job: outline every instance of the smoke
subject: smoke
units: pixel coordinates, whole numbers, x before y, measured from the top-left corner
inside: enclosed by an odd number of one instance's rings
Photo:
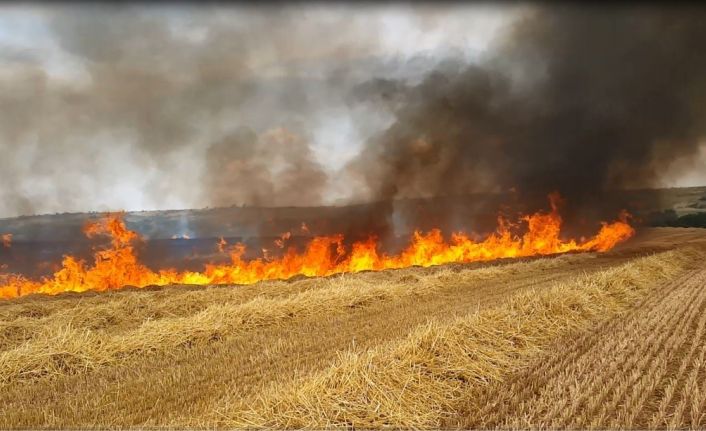
[[[451,62],[440,65],[417,84],[398,81],[371,80],[357,90],[362,94],[388,94],[376,100],[394,113],[394,124],[369,140],[360,155],[347,166],[348,174],[359,181],[367,199],[389,199],[408,196],[433,196],[512,190],[528,204],[545,203],[544,196],[558,190],[576,211],[593,212],[606,208],[607,191],[629,187],[648,187],[659,183],[661,173],[675,160],[696,155],[706,135],[706,59],[702,46],[706,40],[706,12],[703,8],[603,7],[571,6],[545,6],[525,15],[481,63],[469,65]]]
[[[473,192],[508,192],[521,204],[545,204],[546,193],[559,190],[575,211],[606,208],[606,190],[656,185],[673,160],[685,164],[704,140],[706,101],[706,57],[701,50],[706,37],[706,11],[697,7],[612,7],[546,6],[531,8],[450,5],[328,6],[297,4],[288,7],[100,5],[39,6],[27,12],[37,24],[29,42],[2,42],[18,31],[0,31],[0,110],[0,216],[69,211],[154,209],[241,205],[279,206],[382,201],[403,197],[466,195]],[[375,205],[375,214],[361,215],[358,223],[378,226],[380,217],[395,222],[394,203]]]
[[[315,126],[331,107],[342,106],[341,115],[348,115],[344,99],[353,82],[369,78],[385,62],[372,56],[377,28],[368,28],[365,13],[347,14],[334,7],[327,10],[302,6],[262,8],[205,6],[197,7],[98,4],[49,7],[32,10],[32,23],[47,33],[44,37],[35,30],[25,48],[4,51],[0,61],[5,67],[0,74],[0,107],[5,114],[0,119],[0,216],[53,211],[71,211],[197,207],[243,203],[269,205],[321,202],[321,187],[326,175],[310,140]],[[284,128],[292,136],[275,140],[267,131]],[[252,142],[240,135],[245,128],[257,136]],[[46,46],[43,51],[33,47],[42,36]]]
[[[237,130],[208,148],[206,162],[209,167],[206,177],[206,185],[214,205],[226,206],[234,203],[245,203],[260,206],[274,205],[279,206],[312,206],[320,203],[327,178],[321,166],[315,161],[307,140],[284,129],[273,129],[259,136],[250,129],[245,128]]]

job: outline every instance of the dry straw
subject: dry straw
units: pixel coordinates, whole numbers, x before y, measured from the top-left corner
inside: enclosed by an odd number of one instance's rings
[[[333,366],[313,375],[272,386],[251,405],[245,406],[238,402],[224,406],[217,414],[226,418],[224,425],[241,427],[308,428],[353,427],[360,428],[400,427],[405,428],[437,428],[454,410],[458,403],[471,388],[499,381],[547,347],[556,337],[587,326],[626,308],[647,290],[665,280],[672,278],[705,256],[693,249],[666,252],[637,259],[621,266],[589,275],[581,276],[545,291],[517,295],[501,307],[478,312],[447,324],[428,323],[400,342],[356,354],[349,352],[341,355]]]
[[[383,274],[367,274],[345,275],[322,279],[312,279],[307,282],[318,287],[283,296],[258,295],[246,300],[219,302],[203,305],[203,298],[177,301],[167,308],[157,300],[144,305],[137,299],[126,297],[117,302],[97,307],[77,306],[40,319],[20,318],[0,323],[0,327],[5,326],[0,338],[0,357],[0,386],[15,381],[79,373],[118,363],[136,356],[189,347],[201,343],[215,342],[224,337],[246,332],[260,327],[285,324],[293,319],[337,313],[378,302],[395,300],[403,297],[428,295],[457,285],[466,286],[470,283],[510,276],[519,272],[552,268],[565,262],[586,258],[586,256],[563,256],[558,258],[456,271],[446,268],[419,275],[408,271],[398,271],[393,278]],[[106,331],[103,327],[134,320],[134,315],[141,315],[141,322],[125,331]],[[182,308],[191,306],[197,311],[184,315]],[[146,305],[156,314],[157,319],[143,310]]]

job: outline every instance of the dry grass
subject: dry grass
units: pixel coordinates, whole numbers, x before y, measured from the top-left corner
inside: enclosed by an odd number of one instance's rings
[[[403,337],[431,317],[441,321],[494,305],[515,293],[550,285],[554,282],[571,277],[578,271],[591,272],[618,264],[630,257],[576,255],[494,267],[498,272],[486,272],[459,266],[359,274],[349,280],[353,287],[364,280],[369,284],[393,283],[412,285],[427,277],[442,277],[442,286],[428,294],[395,296],[387,300],[369,302],[361,306],[295,317],[242,332],[228,333],[221,339],[200,340],[171,349],[150,350],[146,353],[132,354],[93,368],[64,367],[53,373],[28,375],[7,380],[0,392],[0,427],[92,427],[99,423],[125,426],[215,426],[221,418],[213,415],[225,394],[245,399],[261,391],[274,381],[286,380],[322,369],[335,360],[338,351],[350,349],[359,351]],[[116,319],[117,325],[91,330],[99,336],[126,335],[139,329],[140,325],[123,325],[124,320]],[[312,291],[323,288],[331,280],[311,279],[300,283],[317,283],[317,287],[301,290]],[[124,298],[113,294],[86,298],[95,301],[102,298],[109,302]],[[155,292],[133,291],[128,295],[154,298]],[[54,298],[37,298],[39,304],[55,303]],[[35,343],[43,338],[42,333],[34,333],[31,343]],[[166,289],[163,293],[182,294],[180,289]],[[51,315],[64,316],[70,313],[55,310]],[[145,313],[149,313],[150,301],[144,301]],[[37,318],[47,323],[48,314]],[[208,289],[194,291],[208,295]],[[56,298],[56,302],[64,302],[65,298]],[[90,315],[91,307],[82,311]],[[30,302],[13,306],[34,304]]]
[[[545,292],[519,295],[500,307],[475,313],[448,324],[431,323],[420,328],[403,341],[357,354],[346,353],[329,369],[303,379],[274,385],[252,405],[245,407],[241,401],[227,400],[221,412],[229,426],[292,428],[323,428],[336,427],[377,428],[389,426],[406,428],[437,427],[454,411],[464,394],[476,387],[499,381],[534,356],[544,351],[555,337],[568,333],[624,309],[651,287],[678,274],[703,255],[692,251],[673,251],[637,260],[593,275],[580,277]]]
[[[39,295],[24,297],[12,301],[0,302],[0,349],[6,350],[42,334],[43,328],[70,325],[79,328],[112,333],[126,332],[138,328],[144,321],[187,316],[197,313],[214,304],[232,304],[245,302],[257,298],[281,298],[297,293],[328,286],[328,279],[305,279],[296,281],[270,281],[251,285],[232,287],[221,286],[215,287],[180,287],[160,288],[156,290],[144,289],[139,290],[129,289],[97,293],[91,292],[80,294],[70,293],[54,297]]]
[[[706,305],[681,310],[676,304],[695,300],[695,286],[669,300],[672,308],[651,311],[653,325],[641,332],[651,348],[638,348],[640,320],[632,337],[603,332],[633,318],[612,319],[610,315],[627,316],[658,306],[679,284],[663,282],[677,277],[678,268],[701,262],[704,256],[681,250],[641,259],[645,254],[684,242],[684,230],[673,229],[641,241],[614,253],[571,255],[518,263],[409,269],[231,287],[146,289],[49,297],[28,297],[0,304],[0,428],[175,427],[222,427],[248,423],[276,425],[338,424],[418,426],[422,424],[480,427],[506,426],[505,421],[477,422],[473,415],[482,399],[486,418],[511,417],[517,406],[504,400],[495,389],[512,382],[536,359],[552,364],[548,374],[568,368],[565,378],[556,377],[557,389],[547,401],[553,411],[550,424],[588,426],[600,416],[604,427],[619,422],[613,414],[628,400],[644,407],[633,423],[647,427],[650,420],[667,427],[676,415],[700,425],[697,408],[704,399],[706,376],[700,364],[706,357],[701,343],[690,343],[700,324],[696,318],[680,319],[680,315],[701,316]],[[589,396],[591,411],[571,389],[589,363],[582,359],[575,371],[570,362],[583,356],[580,350],[603,342],[603,337],[627,339],[617,349],[642,349],[633,360],[609,355],[609,349],[596,362],[610,372],[581,389],[602,394]],[[641,400],[631,385],[642,385],[639,376],[623,381],[620,377],[642,362],[646,364],[640,370],[660,377],[653,392],[672,395]],[[675,351],[656,362],[646,358],[671,349]],[[580,349],[570,350],[568,342],[587,339]],[[670,316],[668,325],[657,324],[659,314]],[[552,348],[568,352],[555,362]],[[689,239],[699,243],[696,233],[688,232]],[[527,395],[542,389],[530,386]]]
[[[2,343],[8,348],[0,353],[0,384],[19,379],[33,379],[48,376],[85,372],[128,359],[132,356],[166,352],[200,343],[216,342],[224,337],[271,325],[280,325],[292,320],[318,315],[329,315],[379,302],[398,300],[408,296],[426,296],[459,284],[475,283],[524,272],[553,268],[565,262],[587,259],[587,256],[564,256],[558,259],[546,259],[456,272],[448,268],[429,271],[427,275],[401,272],[393,279],[372,275],[365,277],[347,275],[311,280],[312,287],[287,295],[258,295],[251,297],[240,295],[233,300],[222,303],[212,301],[206,306],[203,296],[181,295],[180,301],[157,302],[148,310],[136,310],[129,297],[94,308],[78,307],[52,313],[50,317],[28,322],[26,318],[4,322],[6,336]],[[156,312],[165,317],[153,319]],[[116,332],[115,327],[124,329]]]
[[[579,428],[649,428],[666,429],[687,428],[698,429],[706,425],[706,304],[706,270],[694,270],[682,279],[652,293],[639,305],[626,314],[610,320],[598,329],[579,338],[562,340],[551,350],[556,353],[543,356],[505,382],[495,384],[467,396],[461,411],[459,425],[465,428]]]

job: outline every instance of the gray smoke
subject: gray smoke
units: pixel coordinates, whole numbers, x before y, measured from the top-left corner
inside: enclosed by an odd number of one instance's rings
[[[654,185],[673,160],[688,160],[704,137],[706,12],[699,7],[613,7],[545,6],[532,9],[505,7],[506,17],[524,14],[504,36],[488,46],[488,51],[471,57],[453,49],[406,47],[435,32],[466,47],[468,27],[491,34],[490,16],[460,5],[389,6],[383,14],[377,7],[297,5],[286,7],[159,6],[133,5],[71,5],[35,8],[55,49],[72,62],[48,69],[53,53],[0,47],[0,103],[0,216],[59,211],[116,210],[116,202],[130,202],[139,209],[241,205],[313,205],[335,202],[383,201],[401,197],[456,195],[513,190],[521,202],[540,202],[549,191],[561,191],[573,209],[603,207],[605,192],[616,188]],[[413,30],[394,20],[402,14],[413,17]]]
[[[387,199],[404,196],[435,196],[513,190],[527,202],[545,203],[545,195],[558,190],[576,211],[605,208],[606,192],[626,187],[649,187],[659,182],[661,173],[675,160],[696,154],[706,135],[706,9],[699,7],[583,7],[573,6],[546,6],[523,17],[483,64],[467,65],[450,62],[438,67],[417,85],[387,80],[373,80],[359,89],[360,95],[387,95],[377,100],[394,112],[395,123],[369,141],[359,157],[348,166],[349,173],[365,182],[372,198]]]
[[[205,187],[215,205],[226,206],[238,201],[259,206],[268,206],[274,202],[281,206],[318,205],[321,201],[327,177],[320,166],[315,162],[306,140],[297,135],[282,129],[273,130],[260,137],[250,129],[243,128],[225,137],[208,148],[206,161],[209,168],[206,178]]]
[[[312,10],[304,6],[251,8],[247,7],[194,6],[152,7],[148,5],[97,5],[66,5],[39,9],[55,47],[74,61],[69,66],[69,78],[51,75],[40,52],[5,50],[1,59],[6,68],[0,76],[0,108],[4,114],[0,120],[0,216],[52,211],[117,210],[115,195],[134,193],[141,196],[120,196],[122,201],[135,202],[137,207],[162,208],[172,205],[191,207],[239,204],[280,205],[319,203],[328,173],[311,148],[312,132],[331,107],[340,107],[347,116],[346,96],[353,84],[369,78],[385,62],[369,55],[376,41],[375,31],[368,31],[364,14],[352,16],[333,7],[330,11]]]

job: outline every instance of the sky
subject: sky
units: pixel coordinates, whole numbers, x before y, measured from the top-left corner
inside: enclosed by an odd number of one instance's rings
[[[239,204],[268,205],[307,205],[348,203],[363,197],[345,169],[372,135],[389,128],[394,119],[388,109],[361,96],[371,82],[420,82],[431,70],[447,65],[480,63],[529,8],[521,4],[424,5],[329,5],[299,3],[289,6],[274,6],[167,4],[93,5],[89,4],[0,5],[0,100],[0,217],[59,212],[193,208]],[[697,159],[679,161],[660,180],[663,186],[706,185],[706,150],[704,146]]]

